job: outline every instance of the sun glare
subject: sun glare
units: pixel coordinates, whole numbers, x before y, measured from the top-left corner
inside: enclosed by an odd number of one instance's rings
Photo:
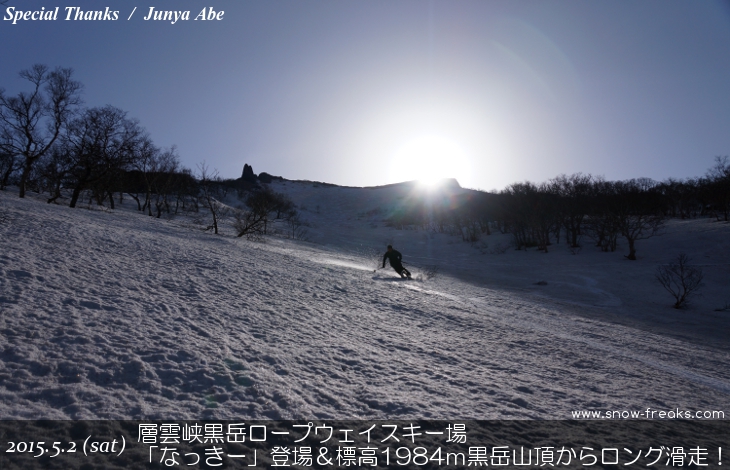
[[[451,140],[441,136],[433,135],[426,135],[411,139],[398,148],[394,154],[391,167],[391,180],[398,181],[409,181],[416,180],[424,186],[432,187],[438,184],[445,178],[465,178],[468,174],[469,168],[468,161],[462,148]]]

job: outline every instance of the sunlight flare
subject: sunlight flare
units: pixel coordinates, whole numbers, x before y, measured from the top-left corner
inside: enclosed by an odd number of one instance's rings
[[[467,176],[469,171],[469,162],[465,152],[457,143],[445,137],[437,135],[422,135],[407,141],[395,151],[391,164],[390,179],[394,181],[409,181],[416,180],[424,186],[431,187],[437,185],[446,178],[454,178],[458,180]]]

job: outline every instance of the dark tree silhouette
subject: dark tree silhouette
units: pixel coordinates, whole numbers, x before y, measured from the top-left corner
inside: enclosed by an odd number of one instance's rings
[[[726,156],[722,157],[715,157],[715,164],[707,173],[706,191],[709,198],[709,203],[718,220],[730,221],[730,157]]]
[[[148,138],[136,120],[127,119],[125,112],[112,106],[88,109],[70,124],[64,144],[74,165],[70,171],[69,184],[73,189],[69,206],[75,208],[82,191],[92,189],[97,197],[97,201],[100,205],[103,199],[108,196],[112,208],[115,184],[121,177],[123,170],[130,166],[137,156],[142,143]]]
[[[215,235],[219,233],[219,224],[222,218],[228,214],[228,207],[219,201],[225,197],[223,186],[216,170],[211,173],[206,164],[203,163],[199,165],[199,195],[200,205],[210,212],[212,219],[212,224],[207,227],[206,230],[214,230]]]
[[[656,278],[660,283],[675,299],[674,308],[679,309],[686,305],[688,298],[694,294],[702,285],[703,277],[703,273],[701,269],[690,265],[690,259],[686,254],[682,253],[678,255],[676,262],[667,265],[659,266],[656,271]]]
[[[565,228],[566,236],[566,240],[572,248],[579,248],[579,240],[582,234],[583,222],[588,211],[588,201],[592,188],[593,177],[590,175],[585,175],[578,173],[570,176],[560,175],[549,182],[550,191],[558,196],[559,200],[558,202],[559,222]]]
[[[72,70],[68,68],[57,68],[51,72],[46,65],[35,64],[31,69],[20,71],[20,76],[32,84],[32,90],[28,92],[21,92],[16,96],[6,96],[4,90],[0,90],[0,150],[6,157],[4,167],[10,159],[10,168],[3,177],[3,183],[7,184],[7,178],[16,164],[15,159],[19,158],[18,166],[21,171],[19,197],[23,198],[26,192],[28,180],[36,162],[49,152],[81,101],[79,94],[82,87],[80,83],[72,79]]]
[[[639,179],[616,183],[617,192],[614,201],[614,208],[620,232],[627,240],[629,248],[629,254],[625,256],[630,260],[636,260],[636,241],[649,238],[658,234],[664,225],[664,219],[659,210],[659,202],[652,191],[655,183],[645,179]]]

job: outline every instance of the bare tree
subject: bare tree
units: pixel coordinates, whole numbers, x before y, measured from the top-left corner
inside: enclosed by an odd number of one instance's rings
[[[161,152],[157,161],[153,190],[155,199],[156,217],[160,218],[164,209],[169,215],[170,211],[170,198],[172,194],[174,186],[178,179],[177,176],[179,172],[180,166],[179,158],[176,152],[176,147],[174,146]]]
[[[200,204],[211,213],[212,220],[212,224],[207,226],[206,230],[213,230],[215,234],[219,234],[219,221],[228,214],[229,208],[219,201],[225,196],[222,190],[223,189],[220,183],[220,178],[216,169],[211,173],[206,164],[203,163],[198,165],[199,173],[199,196]]]
[[[154,182],[155,172],[159,163],[159,159],[160,151],[149,138],[141,140],[136,157],[133,161],[131,166],[133,170],[127,175],[128,179],[126,191],[136,201],[138,210],[143,212],[147,210],[149,216],[152,216],[151,205],[151,201]],[[144,203],[140,202],[140,192],[144,192]]]
[[[0,143],[0,190],[4,190],[8,186],[11,174],[17,170],[16,160],[13,154],[9,153],[4,150],[4,146]]]
[[[306,241],[308,238],[308,223],[302,220],[298,213],[295,212],[292,216],[287,218],[287,222],[289,229],[289,233],[291,238],[297,240],[301,240]]]
[[[505,217],[504,225],[513,234],[515,247],[519,249],[536,246],[538,250],[547,252],[550,244],[550,236],[560,224],[560,214],[558,210],[558,196],[550,190],[550,186],[543,184],[538,186],[530,182],[512,184],[503,191],[504,202],[503,217]]]
[[[241,209],[236,211],[235,214],[234,229],[236,230],[238,238],[245,236],[249,239],[257,240],[265,234],[265,221],[266,215],[252,210]]]
[[[566,232],[566,241],[569,243],[570,247],[575,249],[579,248],[579,242],[582,232],[584,218],[588,210],[587,203],[591,192],[594,179],[591,175],[585,175],[578,173],[570,176],[561,175],[549,181],[549,185],[550,191],[559,197],[558,209],[560,214],[558,227],[563,226]]]
[[[181,167],[179,171],[174,175],[172,187],[172,192],[175,198],[175,202],[174,215],[180,210],[187,212],[191,211],[198,212],[197,193],[197,182],[190,169]]]
[[[606,181],[599,177],[592,182],[586,208],[588,214],[583,223],[584,228],[584,232],[587,236],[595,241],[596,246],[600,248],[602,252],[613,252],[616,250],[618,237],[620,233],[620,227],[615,208],[616,190],[615,183]]]
[[[75,208],[82,191],[92,189],[99,205],[108,196],[112,209],[114,205],[112,195],[121,174],[135,159],[141,143],[147,136],[136,120],[128,119],[125,112],[112,106],[87,109],[79,118],[70,123],[68,132],[63,140],[73,161],[73,167],[69,172],[69,184],[74,188],[69,206]]]
[[[714,165],[707,173],[707,190],[711,204],[717,220],[730,221],[730,157],[726,156],[722,157],[716,156]]]
[[[25,196],[27,182],[35,163],[49,151],[70,119],[75,109],[81,102],[79,95],[82,85],[78,82],[72,79],[72,69],[57,68],[51,72],[46,65],[35,64],[31,69],[20,71],[20,77],[32,83],[32,90],[28,92],[21,92],[16,96],[5,96],[4,90],[0,90],[0,150],[11,159],[10,166],[14,167],[16,158],[20,158],[18,165],[21,170],[19,197]],[[3,175],[4,183],[7,176]]]
[[[269,215],[273,212],[275,212],[280,203],[280,199],[279,195],[267,187],[266,187],[259,190],[252,192],[246,199],[245,203],[254,215],[254,219],[259,220],[263,223],[263,234],[266,234],[268,230],[269,220]]]
[[[664,218],[658,209],[658,204],[654,199],[654,195],[651,191],[655,184],[652,180],[645,178],[615,183],[617,190],[615,197],[614,212],[617,218],[620,233],[626,238],[629,246],[629,254],[625,257],[630,260],[636,260],[636,248],[635,244],[637,240],[649,238],[659,234],[664,225]]]
[[[697,217],[702,209],[701,196],[700,198],[701,179],[697,178],[690,178],[683,180],[679,180],[670,178],[657,186],[657,190],[661,193],[664,199],[664,213],[670,217],[677,217],[684,219]]]
[[[289,228],[288,232],[291,237],[297,239],[305,239],[307,232],[306,228],[307,224],[300,219],[294,203],[291,199],[284,194],[276,192],[265,186],[240,197],[245,197],[244,203],[246,207],[236,211],[234,226],[239,237],[244,236],[255,239],[267,234],[269,230],[270,217],[273,213],[276,219],[283,219],[287,224]]]
[[[629,248],[629,254],[625,257],[630,260],[636,260],[636,249],[635,244],[637,240],[649,238],[659,234],[664,225],[664,219],[661,215],[653,214],[628,214],[620,218],[620,226],[621,234],[626,238]]]
[[[701,269],[690,265],[690,259],[685,253],[680,253],[677,258],[676,262],[657,267],[656,274],[656,278],[660,283],[675,299],[674,308],[679,309],[686,305],[688,298],[695,293],[702,285],[703,277],[703,273]]]
[[[49,193],[48,203],[52,203],[62,197],[61,189],[68,176],[73,168],[75,163],[68,148],[62,142],[59,146],[58,142],[46,155],[39,160],[38,164],[41,168],[42,187]]]

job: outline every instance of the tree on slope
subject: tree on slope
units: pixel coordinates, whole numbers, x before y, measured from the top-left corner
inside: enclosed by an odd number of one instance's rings
[[[69,132],[64,139],[64,143],[74,163],[69,178],[69,184],[74,188],[69,207],[75,207],[82,191],[91,188],[97,197],[97,202],[101,203],[104,198],[108,197],[112,207],[115,182],[119,180],[121,172],[134,162],[141,144],[148,138],[137,121],[127,118],[125,112],[112,106],[105,106],[100,108],[92,108],[85,111],[83,115],[69,124]]]
[[[31,69],[20,71],[20,76],[31,83],[33,89],[29,92],[21,92],[16,96],[8,96],[0,88],[0,151],[11,159],[9,167],[14,168],[16,164],[15,159],[21,158],[17,163],[21,170],[19,197],[24,197],[34,164],[50,150],[69,121],[80,101],[81,84],[72,79],[72,70],[68,68],[57,68],[51,72],[46,65],[35,64]]]
[[[707,173],[707,181],[706,185],[710,203],[713,208],[717,220],[730,221],[730,157],[726,156],[722,157],[719,156],[715,158],[715,164]]]
[[[657,235],[664,226],[664,218],[659,210],[659,204],[652,190],[655,184],[652,180],[641,179],[615,183],[617,190],[614,207],[620,232],[627,240],[629,247],[629,254],[625,256],[630,260],[636,260],[636,240],[646,239]]]
[[[702,286],[704,276],[701,269],[690,264],[690,259],[685,253],[680,253],[675,262],[657,267],[656,274],[656,278],[660,283],[675,299],[674,308],[679,309],[685,306],[689,297],[695,294],[698,289]]]
[[[558,206],[560,224],[565,228],[566,234],[566,240],[572,248],[579,248],[579,241],[582,234],[583,224],[585,216],[588,211],[588,202],[592,189],[594,178],[590,175],[585,175],[579,173],[569,176],[561,175],[549,181],[549,185],[550,191],[558,196]]]
[[[245,236],[255,239],[267,234],[269,225],[270,214],[275,214],[275,218],[285,220],[289,225],[293,238],[303,238],[306,230],[302,229],[303,222],[298,217],[298,212],[293,201],[284,194],[276,192],[265,186],[263,188],[250,192],[245,198],[244,202],[246,207],[236,211],[234,227],[239,237]]]
[[[16,163],[14,155],[4,150],[2,145],[0,145],[0,190],[4,190],[8,185],[11,174],[16,170]]]
[[[200,205],[209,211],[212,217],[212,225],[207,226],[206,230],[214,230],[215,235],[219,233],[219,223],[222,218],[228,215],[229,207],[219,201],[225,198],[225,190],[221,183],[221,180],[216,169],[211,173],[206,164],[203,163],[199,165],[199,197]]]

